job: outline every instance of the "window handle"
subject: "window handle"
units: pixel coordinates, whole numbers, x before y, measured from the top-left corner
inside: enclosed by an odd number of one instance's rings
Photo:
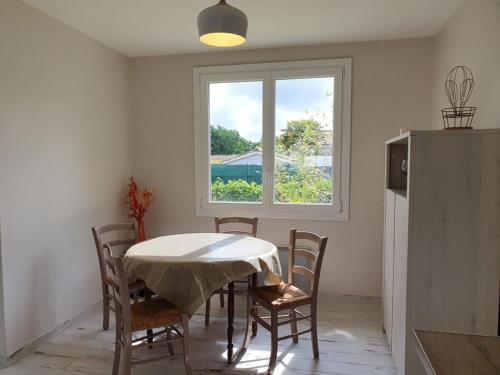
[[[271,174],[270,169],[267,168],[265,171],[265,179],[264,183],[266,184],[270,184],[271,182]]]

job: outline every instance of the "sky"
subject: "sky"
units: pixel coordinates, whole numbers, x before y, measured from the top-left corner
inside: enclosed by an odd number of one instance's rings
[[[222,126],[226,128],[238,130],[243,137],[254,142],[260,141],[262,136],[262,82],[232,82],[228,83],[210,83],[210,124]],[[333,92],[333,85],[334,78],[317,78],[276,80],[276,119],[275,124],[276,134],[280,134],[279,130],[285,128],[288,121],[314,118],[324,125],[325,129],[333,129],[332,96],[326,95]]]

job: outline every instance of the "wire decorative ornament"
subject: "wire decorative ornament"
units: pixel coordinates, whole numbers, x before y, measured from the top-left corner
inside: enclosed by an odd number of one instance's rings
[[[472,121],[477,108],[478,107],[466,106],[466,104],[470,99],[474,86],[474,81],[472,72],[467,66],[456,66],[447,74],[444,86],[446,94],[451,106],[450,108],[446,108],[441,110],[443,118],[444,129],[472,129]]]

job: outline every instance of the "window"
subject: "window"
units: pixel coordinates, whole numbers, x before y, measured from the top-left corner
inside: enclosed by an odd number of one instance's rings
[[[197,216],[233,215],[330,220],[348,220],[349,192],[351,59],[336,59],[296,62],[204,67],[194,69],[194,101]]]

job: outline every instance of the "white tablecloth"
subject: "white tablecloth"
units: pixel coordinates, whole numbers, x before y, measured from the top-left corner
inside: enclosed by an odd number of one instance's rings
[[[127,272],[144,280],[147,286],[157,294],[170,301],[183,311],[191,316],[216,290],[232,281],[243,278],[256,272],[266,271],[266,284],[278,284],[282,281],[280,263],[276,246],[267,241],[256,238],[230,234],[206,233],[191,233],[160,237],[142,242],[131,247],[124,256],[124,265]]]

